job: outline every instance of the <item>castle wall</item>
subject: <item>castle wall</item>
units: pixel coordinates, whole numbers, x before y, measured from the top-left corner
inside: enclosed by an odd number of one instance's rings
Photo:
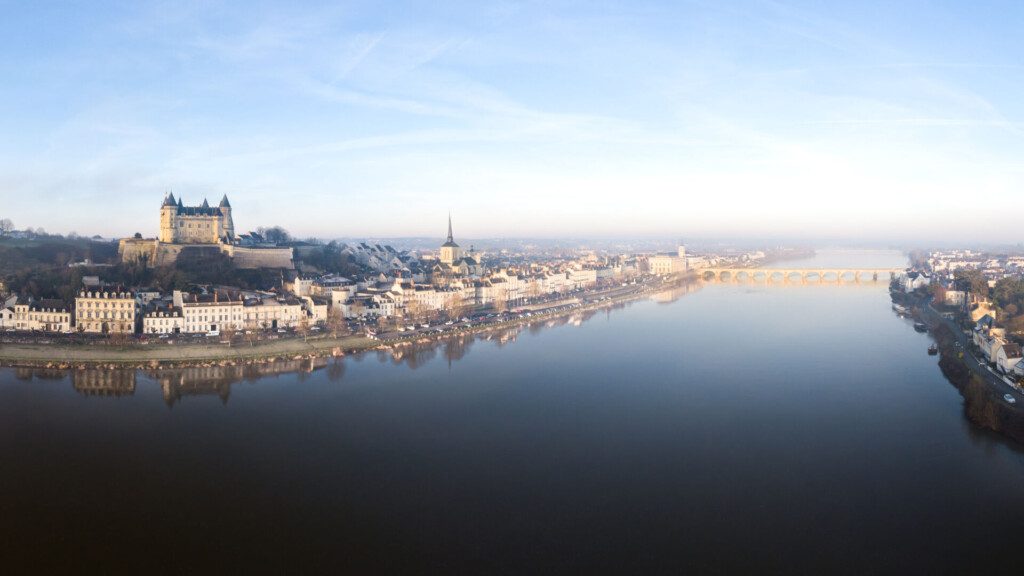
[[[161,242],[158,247],[156,259],[154,260],[155,266],[164,266],[174,264],[185,247],[184,245],[167,244]]]
[[[236,267],[244,269],[271,268],[279,268],[294,269],[292,248],[250,248],[231,245],[220,245],[221,250],[232,258]]]
[[[134,262],[145,258],[149,265],[153,265],[157,260],[157,253],[160,242],[154,239],[125,238],[120,240],[118,250],[120,258],[124,262]]]

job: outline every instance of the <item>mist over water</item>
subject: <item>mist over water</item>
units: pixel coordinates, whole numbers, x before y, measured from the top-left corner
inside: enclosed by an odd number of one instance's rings
[[[841,284],[719,283],[688,287],[584,318],[404,351],[400,357],[374,352],[336,364],[298,365],[264,378],[253,372],[160,371],[93,377],[0,370],[0,546],[10,567],[199,570],[414,572],[446,570],[495,573],[616,570],[644,573],[959,573],[1016,568],[1024,507],[1024,456],[1018,446],[970,427],[959,396],[925,352],[930,340],[891,312],[885,281]],[[837,254],[821,266],[866,266],[867,256]],[[870,266],[904,266],[897,253],[883,253]]]

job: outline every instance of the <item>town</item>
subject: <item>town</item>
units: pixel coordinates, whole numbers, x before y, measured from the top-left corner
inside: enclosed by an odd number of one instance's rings
[[[992,253],[965,249],[925,252],[911,255],[912,266],[907,272],[893,279],[894,307],[898,313],[906,313],[909,305],[917,305],[940,318],[958,336],[957,345],[961,359],[966,352],[972,361],[966,363],[998,388],[1004,384],[1020,392],[1024,378],[1024,354],[1022,350],[1024,327],[1024,255]],[[925,329],[924,324],[917,324],[920,331]],[[1007,402],[1014,397],[1008,395]]]
[[[106,261],[57,255],[59,272],[39,273],[50,266],[29,266],[0,280],[0,330],[26,337],[72,335],[124,344],[133,340],[173,342],[177,336],[210,337],[229,344],[236,338],[254,339],[329,333],[333,335],[359,333],[373,338],[382,333],[441,331],[572,307],[585,298],[609,298],[633,291],[652,281],[683,277],[688,270],[712,264],[745,264],[765,259],[765,251],[729,253],[714,257],[688,255],[682,243],[673,253],[616,254],[588,249],[560,255],[503,251],[489,253],[458,244],[449,215],[445,241],[435,250],[399,250],[381,243],[296,241],[279,227],[236,234],[231,204],[226,195],[215,207],[205,200],[198,206],[189,206],[169,192],[160,206],[158,237],[145,239],[141,234],[107,243],[98,238],[89,245],[116,245],[118,252]],[[40,231],[16,231],[9,224],[2,237],[14,243],[46,235]]]

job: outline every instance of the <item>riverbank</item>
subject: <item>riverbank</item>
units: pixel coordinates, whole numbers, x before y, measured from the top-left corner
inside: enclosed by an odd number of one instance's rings
[[[998,433],[1024,445],[1024,409],[1020,400],[1014,404],[1007,403],[1003,397],[1005,385],[976,362],[971,362],[965,336],[949,321],[944,319],[923,299],[906,300],[910,307],[914,319],[926,325],[939,350],[939,367],[945,377],[960,393],[964,400],[963,408],[965,416],[975,426]]]
[[[432,341],[463,334],[488,332],[569,315],[641,298],[689,280],[689,276],[637,285],[627,292],[581,303],[577,307],[548,312],[535,312],[530,316],[451,329],[440,333],[392,334],[373,339],[359,334],[334,338],[326,335],[306,338],[286,338],[250,343],[240,341],[229,347],[226,343],[187,343],[171,345],[160,343],[135,343],[123,346],[113,346],[105,344],[45,344],[11,343],[0,345],[0,366],[57,369],[114,368],[158,369],[197,366],[256,364],[304,358],[335,357],[371,349],[387,349]],[[582,298],[596,298],[622,291],[615,289],[585,294]]]

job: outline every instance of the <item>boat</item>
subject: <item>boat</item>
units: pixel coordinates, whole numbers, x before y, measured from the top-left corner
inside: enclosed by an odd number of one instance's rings
[[[1003,397],[1006,402],[1012,404],[1016,403],[1016,400],[1011,394],[1007,393]]]
[[[928,354],[931,355],[937,355],[938,353],[938,349],[937,345],[933,344],[928,348]]]
[[[923,323],[919,322],[915,322],[914,325],[914,329],[917,331],[922,333],[927,332],[927,326]]]
[[[899,314],[904,314],[908,313],[908,310],[903,306],[899,304],[893,303],[891,308]]]

